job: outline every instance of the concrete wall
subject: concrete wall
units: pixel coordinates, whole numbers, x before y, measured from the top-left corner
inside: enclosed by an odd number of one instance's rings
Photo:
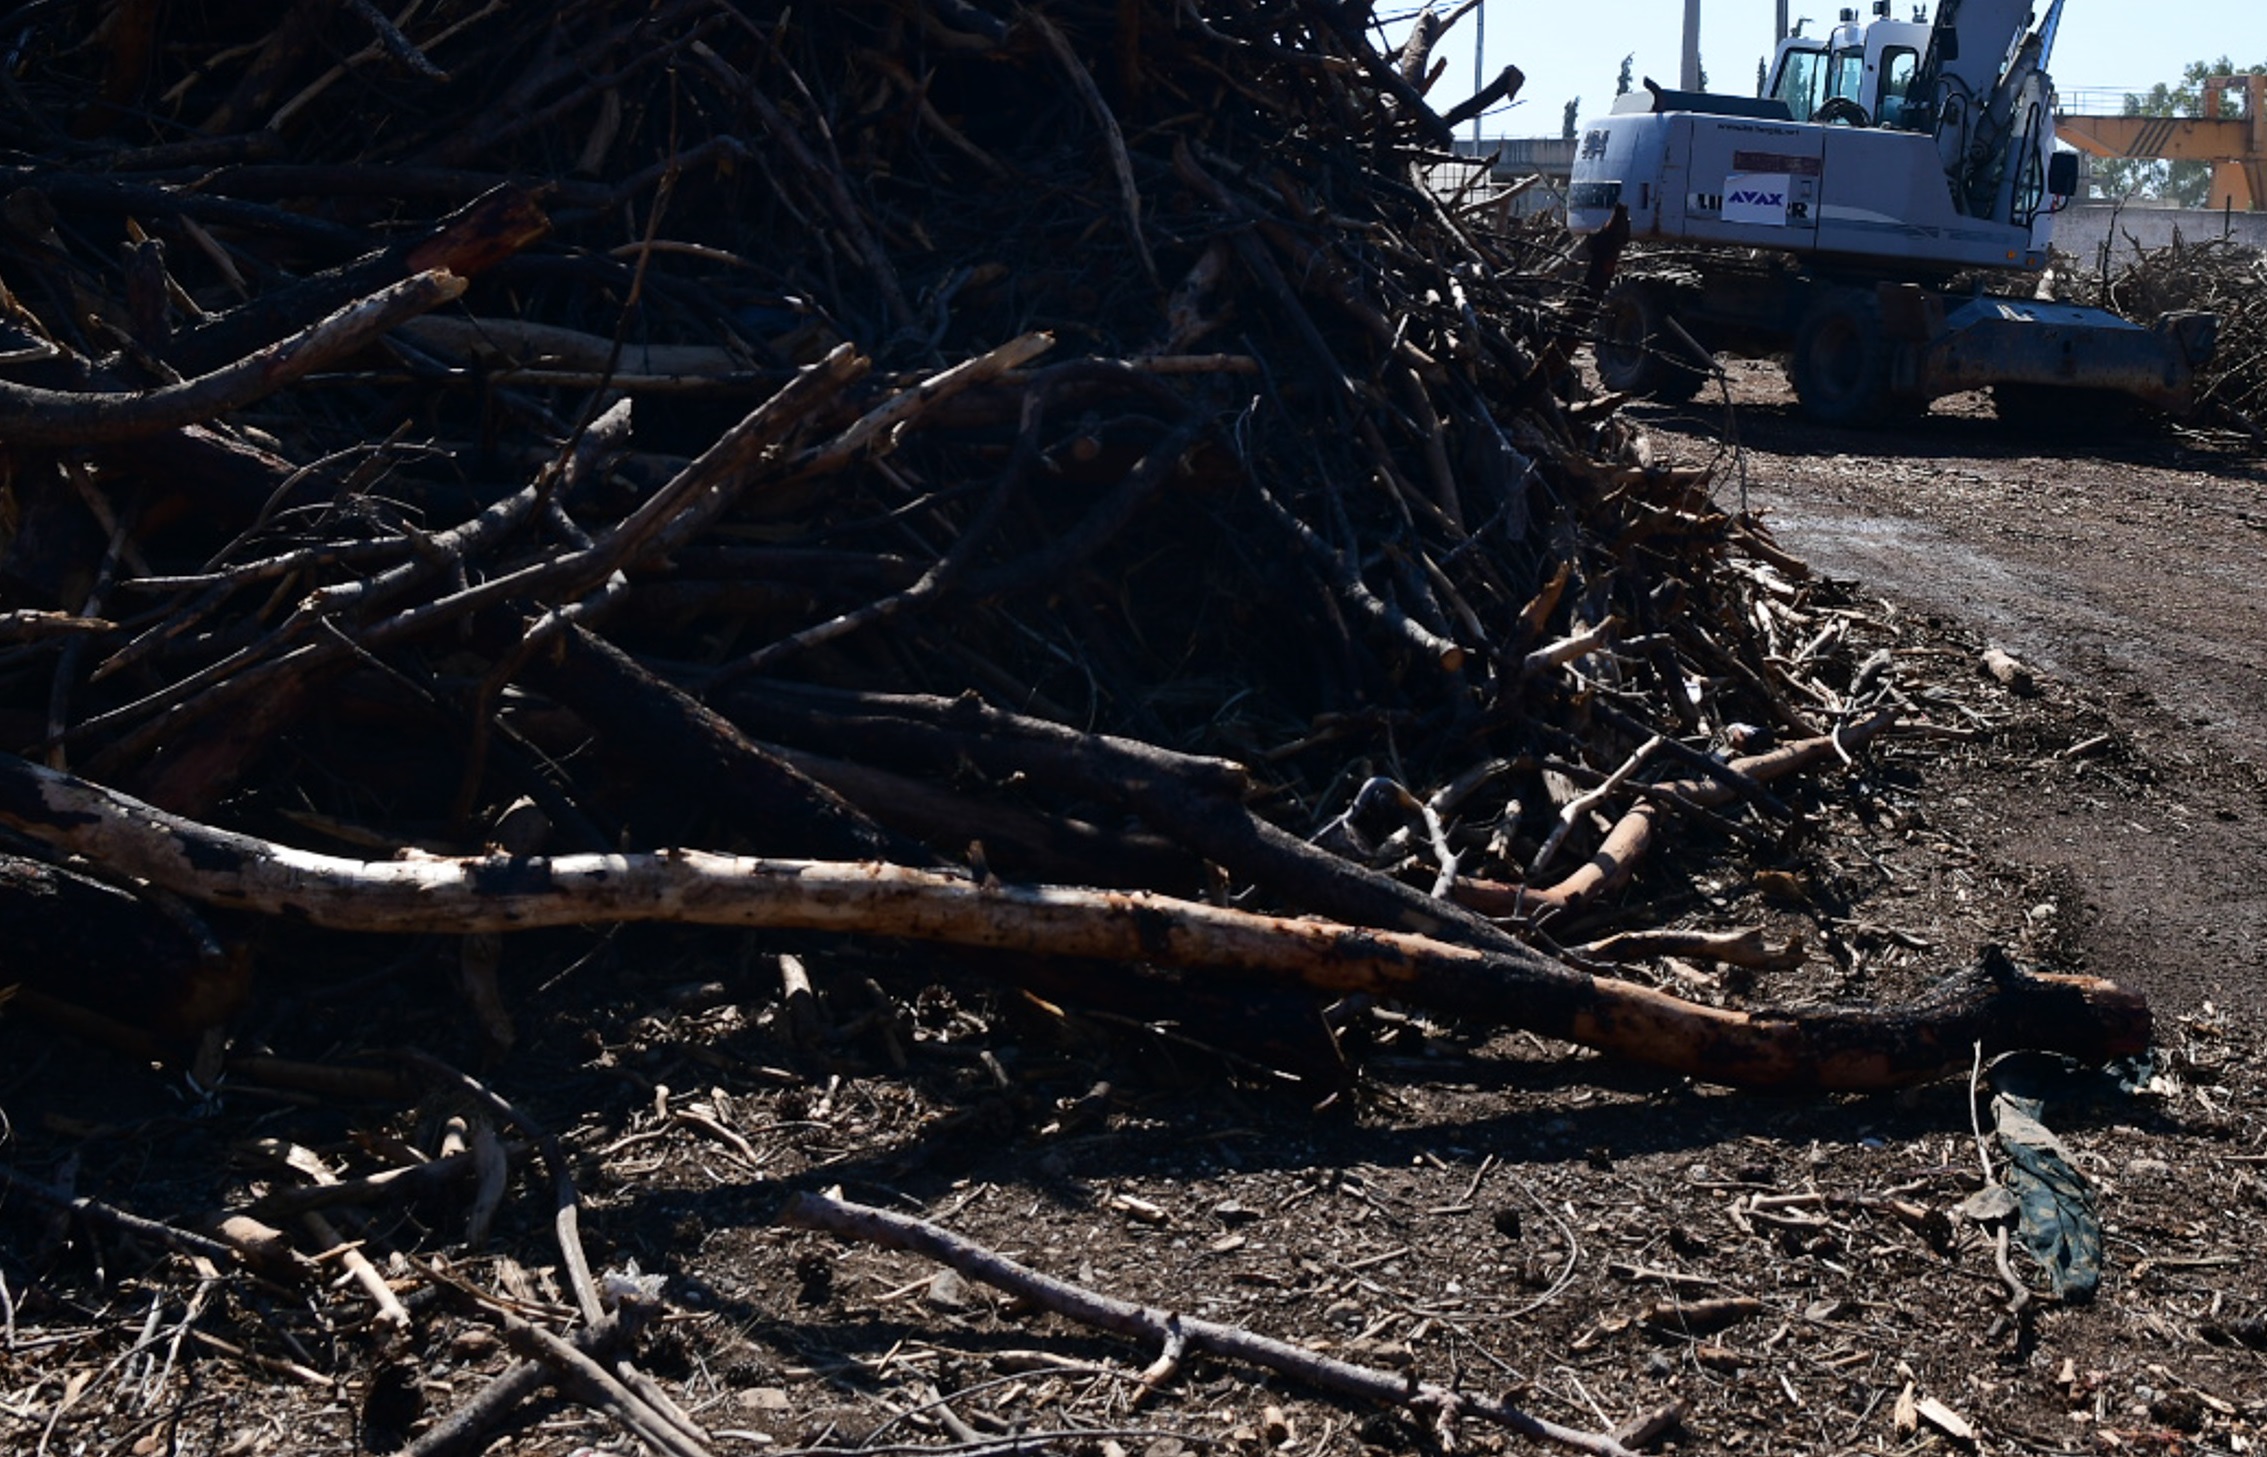
[[[2136,245],[2152,250],[2171,244],[2176,232],[2187,243],[2226,237],[2267,250],[2267,212],[2197,211],[2165,208],[2119,207],[2104,203],[2084,203],[2058,214],[2055,226],[2055,245],[2076,257],[2087,269],[2097,265],[2104,240],[2114,238],[2112,265],[2131,259]]]

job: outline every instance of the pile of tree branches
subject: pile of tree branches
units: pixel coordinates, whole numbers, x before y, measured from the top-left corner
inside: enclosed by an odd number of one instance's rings
[[[2216,416],[2250,434],[2255,442],[2267,446],[2267,253],[2227,238],[2191,242],[2177,238],[2162,248],[2140,250],[2106,283],[2110,304],[2129,318],[2146,319],[2174,309],[2215,313],[2219,322],[2215,356],[2199,374],[2199,417],[2209,421]]]
[[[1654,465],[1640,435],[1578,381],[1583,266],[1439,178],[1460,108],[1436,108],[1424,46],[1381,52],[1362,6],[1304,0],[1207,4],[858,0],[829,6],[580,0],[531,27],[506,6],[452,0],[395,25],[364,4],[242,10],[140,5],[45,10],[24,19],[0,252],[7,289],[0,392],[8,503],[0,624],[0,816],[22,833],[8,891],[19,907],[68,907],[7,973],[174,1036],[226,1017],[277,920],[354,930],[483,930],[619,915],[879,933],[1125,965],[1222,967],[1324,996],[1359,990],[1491,1015],[1729,1080],[1875,1085],[1931,1075],[2003,1034],[2094,1050],[2133,1042],[2139,1010],[2103,988],[1989,975],[1896,1027],[1746,1017],[1613,985],[1533,947],[1647,913],[1603,904],[1666,832],[1767,844],[1789,814],[1767,777],[1847,756],[1900,719],[1892,677],[1779,635],[1799,569],[1711,499],[1709,471]],[[206,926],[174,896],[269,917]]]

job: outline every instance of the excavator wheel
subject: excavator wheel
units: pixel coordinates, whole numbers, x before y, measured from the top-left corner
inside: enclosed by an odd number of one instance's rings
[[[1873,294],[1854,288],[1838,288],[1820,293],[1798,329],[1788,372],[1805,413],[1821,423],[1846,427],[1877,426],[1895,412],[1900,402],[1890,393],[1891,344],[1885,336],[1878,301]]]
[[[1709,376],[1692,361],[1689,348],[1665,325],[1670,313],[1671,289],[1651,280],[1625,279],[1609,288],[1598,310],[1594,351],[1600,378],[1608,389],[1672,404],[1686,403],[1696,396]]]

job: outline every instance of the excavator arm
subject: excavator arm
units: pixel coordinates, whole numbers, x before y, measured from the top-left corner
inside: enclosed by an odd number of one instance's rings
[[[1915,92],[1930,99],[1938,148],[1957,205],[1967,214],[2006,222],[2014,204],[2022,161],[2013,153],[2048,88],[2045,71],[2063,0],[2055,0],[2038,32],[2031,32],[2032,0],[1941,0]]]

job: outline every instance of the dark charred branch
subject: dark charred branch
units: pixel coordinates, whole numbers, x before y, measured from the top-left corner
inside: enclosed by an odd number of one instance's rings
[[[0,987],[28,989],[94,1009],[115,1020],[148,1030],[162,1039],[180,1039],[224,1020],[242,1005],[250,989],[250,966],[240,952],[228,950],[183,906],[164,907],[71,870],[14,855],[0,854],[0,917],[9,929],[0,940]]]
[[[177,335],[164,352],[168,362],[183,373],[192,375],[218,368],[294,331],[306,318],[319,317],[417,273],[439,269],[470,280],[543,238],[551,227],[533,190],[510,184],[498,186],[443,220],[428,234],[396,243],[337,269],[267,291],[251,301]]]
[[[610,642],[583,627],[571,626],[528,658],[522,677],[598,730],[628,783],[638,785],[636,822],[677,831],[688,825],[713,825],[729,839],[768,854],[809,854],[827,858],[881,858],[918,861],[926,858],[919,847],[890,835],[851,802],[752,742],[722,716],[644,668]]]

